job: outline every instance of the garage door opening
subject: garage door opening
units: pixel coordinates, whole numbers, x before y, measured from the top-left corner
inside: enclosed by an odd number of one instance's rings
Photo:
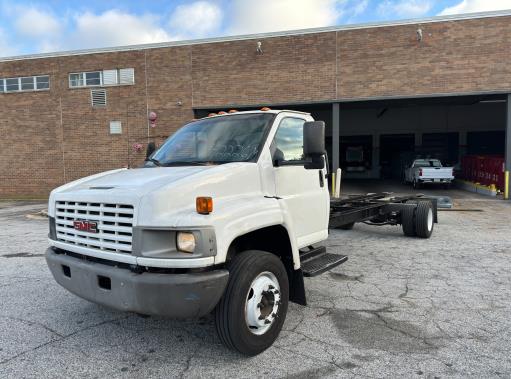
[[[472,95],[470,96],[458,96],[342,102],[338,103],[300,104],[263,104],[252,106],[236,107],[227,105],[219,108],[204,108],[195,110],[196,117],[204,117],[209,113],[234,108],[241,110],[259,109],[263,105],[276,109],[288,109],[311,113],[316,120],[323,120],[326,124],[326,147],[329,159],[330,171],[340,167],[343,171],[343,182],[365,179],[366,187],[361,189],[372,193],[384,183],[401,183],[404,170],[416,158],[439,158],[444,165],[454,167],[455,175],[460,177],[462,170],[461,164],[464,156],[473,155],[503,156],[505,152],[506,104],[507,95]]]

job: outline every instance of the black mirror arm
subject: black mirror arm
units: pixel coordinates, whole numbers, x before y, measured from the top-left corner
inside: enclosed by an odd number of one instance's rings
[[[147,145],[146,154],[146,158],[145,160],[147,161],[155,151],[156,150],[156,146],[154,142],[149,142]]]

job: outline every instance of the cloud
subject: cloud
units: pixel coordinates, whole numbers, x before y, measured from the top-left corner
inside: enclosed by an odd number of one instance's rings
[[[361,14],[365,12],[369,4],[369,0],[359,0],[361,1],[357,1],[355,5],[350,9],[353,16],[356,16]]]
[[[378,13],[384,16],[391,17],[411,18],[423,16],[427,14],[432,8],[433,4],[431,0],[384,0],[378,7]]]
[[[159,26],[160,21],[158,16],[147,14],[139,16],[113,9],[99,14],[88,12],[74,15],[73,19],[74,23],[74,29],[69,38],[65,44],[70,48],[77,49],[126,45],[150,43],[162,42],[174,39],[163,28]]]
[[[9,42],[8,36],[4,29],[0,26],[0,50],[1,54],[0,56],[11,56],[16,55],[20,52],[11,46],[13,46],[13,44]]]
[[[445,8],[439,15],[447,15],[478,12],[493,11],[511,9],[511,0],[464,0],[453,6]]]
[[[15,21],[14,25],[15,29],[20,35],[32,38],[36,38],[54,36],[61,31],[61,25],[55,16],[48,12],[32,7],[17,7],[17,13],[19,16]]]
[[[170,17],[169,26],[177,34],[185,36],[186,38],[203,37],[219,30],[221,25],[223,16],[222,11],[218,5],[207,1],[198,1],[190,4],[182,5],[177,6]]]
[[[245,34],[308,28],[327,26],[335,24],[341,13],[336,6],[347,1],[325,0],[260,0],[256,1],[250,0],[233,0],[230,4],[230,25],[227,30],[229,34]]]

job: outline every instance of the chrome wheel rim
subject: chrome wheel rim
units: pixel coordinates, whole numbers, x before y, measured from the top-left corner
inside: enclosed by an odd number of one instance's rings
[[[247,294],[245,306],[245,319],[247,326],[251,333],[258,335],[262,335],[268,331],[276,320],[281,297],[279,282],[274,274],[266,271],[258,275],[252,282]]]
[[[431,207],[428,211],[427,219],[427,223],[428,231],[431,231],[433,227],[433,213]]]

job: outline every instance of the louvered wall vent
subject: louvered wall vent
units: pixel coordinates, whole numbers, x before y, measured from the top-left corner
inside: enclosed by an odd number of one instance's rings
[[[118,83],[118,70],[114,69],[112,70],[103,70],[103,84],[104,86],[111,85],[117,85]]]
[[[106,90],[102,89],[95,89],[91,90],[91,102],[93,107],[103,107],[107,105]]]
[[[134,69],[132,68],[126,68],[122,69],[119,69],[119,84],[134,84]]]

